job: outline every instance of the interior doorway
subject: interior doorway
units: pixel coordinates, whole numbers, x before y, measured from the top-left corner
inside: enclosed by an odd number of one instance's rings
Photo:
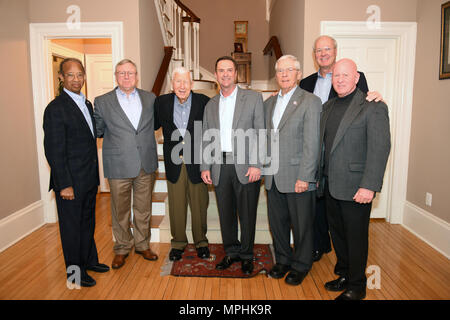
[[[413,83],[414,76],[417,23],[402,22],[398,23],[390,22],[381,22],[379,28],[368,28],[366,21],[321,21],[321,34],[331,36],[337,40],[338,46],[338,58],[346,57],[355,60],[359,69],[366,74],[370,90],[379,91],[383,96],[389,109],[391,132],[391,151],[384,179],[382,192],[377,197],[374,203],[371,218],[384,218],[391,223],[402,223],[406,199],[407,174],[409,157],[409,148],[411,124]]]
[[[33,92],[35,127],[41,197],[44,210],[44,223],[53,223],[57,221],[57,214],[56,205],[53,193],[48,191],[48,185],[50,177],[50,169],[46,160],[43,145],[43,114],[46,106],[53,99],[55,94],[53,70],[53,58],[51,46],[56,45],[64,49],[63,42],[78,41],[83,41],[83,45],[86,51],[92,42],[101,41],[108,42],[109,50],[109,59],[102,53],[96,53],[90,52],[92,59],[85,57],[90,55],[83,53],[81,61],[84,62],[88,78],[86,82],[86,96],[92,103],[95,96],[111,90],[114,80],[112,73],[113,66],[123,58],[123,22],[85,22],[80,24],[79,28],[69,29],[65,23],[30,23],[30,50]],[[106,65],[112,75],[100,76],[101,80],[105,78],[108,85],[104,86],[101,81],[90,79],[89,73],[95,74],[100,70],[104,70]],[[78,51],[73,48],[64,48],[71,51],[71,55]],[[101,83],[91,88],[90,84]],[[91,68],[98,68],[90,73]],[[56,57],[56,64],[59,59]]]

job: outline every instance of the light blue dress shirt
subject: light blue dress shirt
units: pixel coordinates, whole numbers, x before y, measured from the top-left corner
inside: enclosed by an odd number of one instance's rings
[[[137,130],[141,116],[142,110],[142,104],[138,93],[136,89],[135,89],[128,95],[119,88],[116,89],[116,94],[120,105],[123,110],[135,129]]]
[[[326,74],[325,78],[321,75],[319,70],[317,81],[313,93],[321,99],[322,103],[323,104],[327,102],[328,100],[331,89],[332,83],[332,74],[331,72]]]
[[[174,123],[177,127],[182,137],[183,136],[184,138],[185,132],[187,127],[191,109],[192,101],[192,94],[191,92],[187,100],[183,103],[181,103],[176,95],[174,95],[174,104],[173,119]]]
[[[236,86],[232,94],[227,97],[222,96],[222,91],[220,91],[219,112],[220,128],[220,132],[221,144],[222,152],[232,152],[232,130],[235,107],[238,88]]]
[[[82,92],[79,93],[81,94],[77,94],[68,90],[65,87],[64,90],[74,101],[79,108],[83,115],[90,129],[93,136],[94,138],[95,136],[93,130],[93,124],[91,116],[88,109],[86,105],[86,98]]]
[[[283,96],[281,89],[278,94],[272,120],[274,129],[277,130],[280,121],[291,98],[297,87],[296,86]]]

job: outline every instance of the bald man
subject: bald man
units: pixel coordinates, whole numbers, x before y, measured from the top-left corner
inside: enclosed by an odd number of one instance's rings
[[[343,300],[360,300],[366,297],[366,278],[365,274],[368,252],[368,235],[371,205],[376,193],[381,191],[384,173],[390,150],[390,133],[388,109],[385,103],[368,102],[365,95],[357,86],[360,77],[355,63],[349,59],[342,59],[334,65],[332,73],[332,85],[338,96],[330,100],[324,105],[321,120],[321,158],[319,172],[321,191],[324,192],[330,233],[337,258],[335,270],[340,277],[325,284],[326,289],[332,291],[345,291],[335,299]]]
[[[333,38],[326,35],[322,35],[315,40],[313,50],[315,61],[320,70],[301,80],[299,86],[303,89],[314,94],[320,98],[324,105],[328,100],[338,96],[332,85],[332,71],[335,65],[337,56],[337,41]],[[325,202],[323,198],[317,198],[316,205],[316,211],[314,225],[314,242],[313,257],[314,261],[319,261],[323,254],[331,251],[331,246],[326,216]],[[382,100],[382,96],[377,92],[368,92],[369,90],[367,82],[363,72],[359,72],[359,79],[356,86],[364,93],[367,94],[367,101],[378,101]]]

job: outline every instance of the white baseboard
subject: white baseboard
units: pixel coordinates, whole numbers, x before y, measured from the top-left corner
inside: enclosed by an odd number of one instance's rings
[[[0,221],[0,253],[45,224],[43,204],[41,200],[40,200],[16,212]]]
[[[403,226],[419,238],[449,259],[450,259],[450,224],[443,220],[433,215],[419,207],[407,201],[405,203],[403,221]]]

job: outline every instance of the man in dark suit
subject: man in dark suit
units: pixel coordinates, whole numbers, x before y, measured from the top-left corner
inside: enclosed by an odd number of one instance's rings
[[[64,85],[64,89],[46,108],[43,121],[45,154],[51,169],[50,188],[54,190],[57,206],[61,239],[67,274],[69,280],[80,280],[79,285],[87,287],[94,286],[97,282],[87,274],[86,270],[105,272],[109,270],[108,266],[99,263],[96,246],[94,238],[96,197],[99,180],[96,139],[92,105],[80,91],[84,84],[85,72],[81,62],[77,59],[69,58],[62,61],[60,67],[60,78]],[[75,271],[75,275],[71,275],[71,271]],[[78,279],[77,272],[81,272]]]
[[[223,260],[216,265],[216,269],[221,270],[227,269],[235,262],[241,261],[241,266],[243,273],[249,275],[253,270],[253,250],[256,226],[257,204],[261,185],[260,181],[262,164],[258,156],[258,145],[260,130],[264,128],[264,116],[262,95],[254,91],[242,89],[236,85],[237,75],[237,63],[233,58],[225,56],[218,59],[215,66],[215,77],[220,85],[221,93],[211,98],[205,108],[203,122],[203,136],[211,135],[214,140],[211,144],[203,143],[203,161],[200,166],[202,179],[207,184],[214,184],[217,201],[223,243],[226,255]],[[238,229],[239,223],[241,230],[240,241],[238,237]]]
[[[326,200],[327,214],[331,235],[337,258],[335,269],[340,276],[338,279],[325,283],[325,289],[332,291],[345,291],[336,299],[343,300],[356,300],[363,299],[366,294],[366,280],[365,272],[368,254],[368,237],[371,206],[375,193],[381,191],[384,174],[390,150],[390,132],[388,111],[387,107],[383,102],[377,103],[367,101],[364,94],[356,85],[359,79],[356,65],[352,60],[342,59],[336,63],[333,69],[333,86],[339,96],[325,103],[321,118],[321,148],[322,152],[319,173],[321,184]]]
[[[192,83],[190,72],[182,66],[174,70],[172,74],[172,86],[174,92],[157,97],[155,101],[155,130],[162,128],[164,139],[163,151],[168,190],[169,214],[172,238],[171,243],[172,248],[169,254],[169,259],[173,261],[179,260],[188,242],[186,233],[187,206],[189,202],[191,214],[193,240],[197,250],[198,258],[208,258],[210,254],[206,235],[207,229],[207,209],[209,201],[208,188],[203,182],[200,175],[199,161],[195,161],[195,154],[200,154],[202,122],[205,106],[210,98],[202,94],[197,94],[191,91]],[[196,127],[198,132],[193,133]]]
[[[319,67],[318,71],[300,81],[300,87],[305,90],[314,94],[320,98],[323,104],[338,95],[332,85],[332,70],[336,62],[337,50],[337,44],[336,40],[328,36],[320,36],[315,41],[313,49],[316,63]],[[316,213],[314,223],[314,242],[313,257],[314,261],[319,261],[323,253],[331,252],[331,245],[328,230],[328,226],[325,202],[324,197],[318,197],[316,203]],[[368,87],[366,79],[363,72],[359,72],[359,79],[357,86],[363,93],[367,94],[368,101],[379,101],[383,99],[378,92],[368,92]]]

